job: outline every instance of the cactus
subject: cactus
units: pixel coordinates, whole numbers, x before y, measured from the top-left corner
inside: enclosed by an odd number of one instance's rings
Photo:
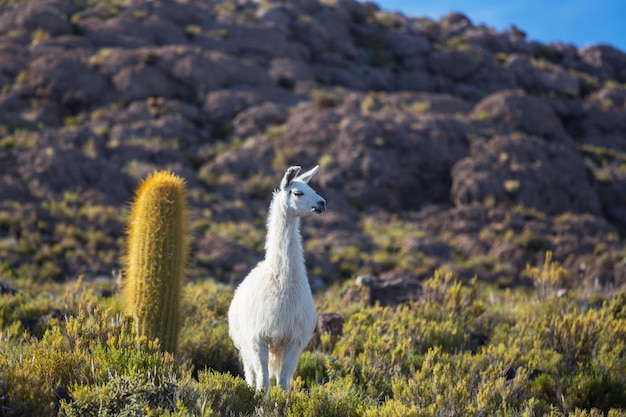
[[[188,245],[187,229],[188,217],[185,193],[185,180],[167,171],[160,171],[154,173],[141,183],[136,193],[132,207],[128,230],[127,251],[124,291],[124,307],[126,314],[133,317],[137,335],[160,340],[162,350],[175,353],[178,333],[181,291],[188,253]]]

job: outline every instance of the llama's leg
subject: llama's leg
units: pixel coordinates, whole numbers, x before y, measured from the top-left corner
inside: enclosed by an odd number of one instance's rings
[[[252,365],[253,369],[256,379],[256,386],[257,390],[265,389],[269,391],[269,383],[268,360],[268,348],[267,343],[259,342],[255,345],[256,361]]]
[[[253,367],[251,364],[249,359],[243,361],[245,379],[248,385],[253,386],[255,386],[256,380],[256,375]]]
[[[277,383],[282,387],[285,392],[288,392],[290,382],[297,367],[299,358],[303,348],[296,344],[286,344],[284,348],[282,362],[282,366],[279,377]]]
[[[269,346],[269,356],[268,367],[270,380],[273,376],[276,380],[277,384],[280,377],[280,373],[282,368],[282,360],[283,355],[284,345],[280,345],[276,346]]]

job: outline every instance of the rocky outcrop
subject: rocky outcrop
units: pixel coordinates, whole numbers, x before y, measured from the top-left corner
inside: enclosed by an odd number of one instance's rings
[[[567,136],[561,122],[552,109],[540,98],[528,95],[520,90],[511,91],[507,90],[502,90],[487,96],[476,104],[472,113],[473,118],[479,120],[488,120],[498,128],[503,128],[509,132],[521,132],[542,137],[546,139],[562,139]]]
[[[373,276],[361,276],[356,279],[353,287],[349,289],[344,298],[352,302],[362,300],[371,305],[378,304],[382,306],[394,306],[399,304],[418,300],[421,293],[421,284],[414,279],[404,278],[383,279]]]
[[[328,199],[330,211],[306,230],[312,247],[307,252],[315,285],[370,272],[391,281],[379,283],[385,288],[401,277],[415,283],[439,267],[506,285],[523,283],[525,263],[538,263],[549,248],[578,283],[625,286],[622,236],[626,231],[626,177],[623,168],[626,144],[626,53],[602,44],[581,49],[565,44],[543,44],[527,40],[524,32],[515,26],[501,33],[454,12],[437,21],[383,11],[373,3],[350,0],[203,1],[167,2],[132,0],[122,4],[45,0],[5,4],[0,11],[0,253],[7,274],[59,280],[83,274],[98,276],[118,268],[124,210],[138,181],[154,169],[169,169],[187,179],[192,212],[194,275],[237,282],[262,254],[264,214],[278,175],[290,164],[321,165],[317,187]]]
[[[602,206],[583,159],[572,144],[548,142],[537,137],[520,134],[514,134],[507,136],[496,136],[492,139],[474,144],[471,155],[455,165],[452,172],[453,179],[451,191],[453,202],[458,206],[469,205],[491,199],[497,204],[520,205],[537,209],[546,214],[558,214],[568,212],[600,215]]]

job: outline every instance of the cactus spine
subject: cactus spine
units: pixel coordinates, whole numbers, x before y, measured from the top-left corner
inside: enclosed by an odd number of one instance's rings
[[[160,171],[152,174],[141,183],[136,193],[132,207],[128,230],[127,253],[124,292],[124,307],[127,314],[134,317],[135,329],[138,335],[160,340],[162,350],[175,353],[178,333],[181,291],[188,252],[188,243],[187,230],[188,216],[185,192],[185,180],[167,171]]]

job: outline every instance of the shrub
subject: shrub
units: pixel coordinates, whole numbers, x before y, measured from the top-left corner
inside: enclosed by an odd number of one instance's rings
[[[520,416],[625,416],[626,403],[626,320],[622,314],[623,296],[592,307],[571,295],[540,301],[533,293],[518,289],[499,290],[472,280],[462,283],[451,274],[437,272],[423,283],[423,295],[418,301],[394,307],[345,302],[342,296],[346,287],[335,286],[316,295],[320,312],[329,309],[340,312],[345,319],[342,336],[321,335],[303,354],[289,394],[274,386],[268,394],[258,393],[237,375],[236,353],[227,335],[226,315],[233,288],[207,280],[191,282],[184,288],[183,321],[177,358],[161,351],[158,343],[135,335],[131,319],[119,314],[119,295],[112,296],[112,309],[103,309],[90,281],[23,288],[15,294],[0,295],[0,408],[2,415],[121,416],[141,415],[178,416],[389,416],[402,415],[423,417],[457,415],[516,417]],[[471,333],[484,332],[484,340],[476,346],[469,342]],[[26,317],[37,318],[37,326],[22,325]],[[547,270],[560,266],[550,259]],[[25,287],[34,285],[25,280],[18,280]]]
[[[184,319],[181,330],[178,355],[182,361],[190,361],[196,372],[209,368],[220,371],[237,371],[238,361],[235,349],[228,334],[228,326],[226,320],[226,316],[232,295],[230,288],[213,282],[206,282],[187,285],[184,290],[183,295],[182,315]]]
[[[262,394],[256,392],[254,388],[248,386],[243,379],[213,371],[207,371],[199,373],[197,382],[189,381],[182,385],[181,401],[190,415],[208,416],[206,415],[226,416],[253,415],[256,408],[260,405],[263,398]]]
[[[547,251],[545,255],[545,260],[543,265],[541,268],[533,267],[527,264],[526,271],[526,275],[530,277],[535,287],[539,300],[544,301],[548,298],[555,295],[560,285],[562,285],[567,272],[558,262],[552,262],[552,251]]]

